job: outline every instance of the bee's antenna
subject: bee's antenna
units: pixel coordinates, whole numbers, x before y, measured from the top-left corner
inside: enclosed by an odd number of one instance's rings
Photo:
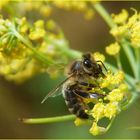
[[[95,62],[100,62],[106,71],[107,73],[107,69],[104,64],[101,60],[99,60]]]

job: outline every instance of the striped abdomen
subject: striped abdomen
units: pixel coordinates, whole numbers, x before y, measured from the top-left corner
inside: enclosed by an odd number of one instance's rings
[[[74,114],[78,117],[82,119],[88,119],[88,114],[85,113],[85,108],[84,104],[80,101],[74,92],[74,90],[72,88],[68,87],[64,90],[64,98],[69,110],[72,114]]]

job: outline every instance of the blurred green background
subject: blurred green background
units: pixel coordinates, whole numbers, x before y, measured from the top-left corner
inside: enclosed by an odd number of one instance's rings
[[[31,125],[23,124],[17,119],[27,117],[48,117],[69,114],[68,110],[65,104],[64,100],[61,96],[54,98],[49,98],[48,101],[43,104],[40,103],[44,96],[60,82],[65,78],[60,76],[58,79],[50,79],[47,74],[40,74],[27,81],[21,85],[16,85],[12,82],[8,82],[2,77],[0,77],[0,133],[0,138],[60,138],[58,139],[65,138],[102,138],[140,138],[140,131],[136,130],[127,130],[128,127],[133,126],[140,126],[140,107],[139,103],[135,104],[126,111],[121,112],[119,116],[116,118],[112,127],[107,133],[101,136],[93,136],[88,133],[90,126],[86,126],[76,127],[73,122],[74,121],[59,123],[49,124]],[[58,9],[56,9],[50,17],[55,20],[62,29],[66,37],[69,42],[71,48],[84,52],[95,51],[99,51],[104,53],[104,47],[114,41],[109,32],[109,28],[100,16],[95,12],[95,17],[91,20],[85,20],[82,13],[66,11]],[[135,2],[131,1],[127,2],[102,2],[103,6],[111,13],[117,13],[121,11],[121,9],[128,9],[132,13],[130,9],[132,7],[139,11],[140,7],[140,2]],[[35,14],[33,18],[38,19],[39,17]],[[110,60],[109,56],[106,60]],[[32,15],[28,15],[29,17]]]

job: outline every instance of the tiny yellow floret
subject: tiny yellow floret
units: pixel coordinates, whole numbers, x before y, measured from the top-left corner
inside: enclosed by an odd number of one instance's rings
[[[36,28],[44,28],[44,21],[43,20],[39,20],[34,23],[34,24]]]
[[[109,96],[108,94],[106,98],[112,102],[116,102],[114,101],[119,102],[123,99],[124,96],[124,93],[120,91],[122,90],[119,89],[113,89],[109,94]]]
[[[104,62],[105,60],[105,56],[102,54],[98,52],[96,52],[93,54],[93,58],[94,57],[96,61],[100,61]]]
[[[93,118],[94,117],[96,121],[100,120],[103,116],[104,118],[104,104],[102,103],[98,103],[93,107],[92,114]]]
[[[120,49],[120,45],[116,42],[114,43],[113,43],[106,47],[106,52],[110,55],[117,55],[119,53]]]
[[[119,84],[124,80],[124,76],[125,76],[123,71],[118,71],[117,74],[116,72],[112,78],[112,84]]]
[[[118,102],[112,102],[108,103],[105,107],[104,112],[104,116],[110,119],[112,119],[114,117],[119,113]]]
[[[97,135],[102,134],[106,132],[106,129],[103,127],[98,126],[96,122],[93,122],[93,124],[89,131],[92,135],[96,136]]]
[[[76,118],[74,122],[76,126],[84,125],[89,123],[89,120],[84,119]]]
[[[118,15],[112,14],[113,21],[117,24],[124,24],[128,18],[128,14],[127,10],[124,9],[120,12],[122,13],[116,14]]]

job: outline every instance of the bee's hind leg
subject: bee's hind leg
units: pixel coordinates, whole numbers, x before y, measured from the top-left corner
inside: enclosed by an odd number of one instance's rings
[[[83,82],[78,83],[83,86],[90,87],[88,88],[92,88],[96,87],[96,85],[89,83]]]
[[[98,93],[94,92],[90,93],[88,92],[75,89],[74,90],[73,92],[78,96],[84,98],[92,98],[90,99],[102,97],[102,95]]]

